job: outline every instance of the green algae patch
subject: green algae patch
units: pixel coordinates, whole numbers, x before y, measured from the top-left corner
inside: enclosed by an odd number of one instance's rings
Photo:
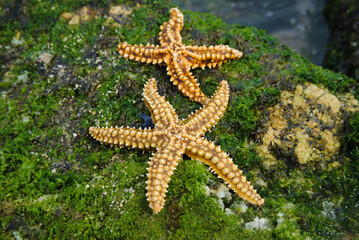
[[[258,154],[256,150],[268,128],[267,120],[285,92],[294,92],[298,86],[313,85],[334,96],[346,96],[354,102],[358,99],[358,84],[346,76],[315,66],[278,42],[276,38],[256,28],[237,25],[228,25],[212,15],[184,11],[183,42],[187,45],[213,45],[226,44],[245,53],[241,59],[229,61],[218,67],[192,70],[205,94],[211,96],[223,78],[230,84],[230,102],[222,120],[204,136],[228,153],[265,200],[265,205],[257,207],[244,202],[237,196],[203,164],[185,156],[178,166],[169,185],[165,206],[156,216],[149,207],[146,198],[147,167],[151,152],[101,145],[88,135],[89,126],[127,126],[139,128],[145,123],[139,113],[151,115],[141,98],[144,83],[153,76],[157,79],[159,93],[172,104],[182,119],[201,106],[184,97],[170,81],[164,66],[139,63],[121,58],[116,51],[118,42],[126,41],[131,44],[159,44],[158,33],[163,22],[168,20],[171,5],[165,1],[149,1],[139,5],[129,1],[109,2],[103,1],[93,5],[85,2],[57,1],[51,3],[30,1],[27,5],[7,3],[10,12],[0,15],[2,21],[0,55],[2,65],[0,87],[0,238],[51,239],[63,238],[68,239],[199,239],[203,238],[224,239],[300,239],[357,238],[359,217],[357,203],[359,182],[358,115],[355,111],[347,111],[333,137],[338,137],[340,144],[336,154],[323,156],[308,164],[301,164],[290,153],[296,146],[285,148],[272,144],[268,149],[277,161],[268,168],[265,155]],[[321,103],[323,114],[335,108]],[[322,133],[331,126],[323,125]]]

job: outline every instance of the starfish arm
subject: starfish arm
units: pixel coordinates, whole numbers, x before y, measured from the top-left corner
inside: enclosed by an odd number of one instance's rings
[[[103,143],[120,146],[125,146],[130,148],[134,148],[145,149],[154,148],[158,147],[162,134],[162,131],[152,129],[146,130],[137,129],[126,127],[107,128],[95,127],[90,127],[89,130],[90,133],[93,138]]]
[[[190,145],[185,149],[185,154],[192,158],[197,159],[203,162],[208,165],[235,191],[237,195],[249,202],[256,205],[261,205],[265,202],[242,174],[242,173],[234,163],[230,157],[220,149],[220,147],[216,146],[212,143],[202,138],[196,140],[196,144]]]
[[[184,46],[184,52],[187,58],[187,60],[190,64],[192,69],[193,68],[199,67],[204,68],[205,66],[212,67],[220,66],[223,62],[229,59],[237,59],[241,57],[243,53],[235,49],[231,48],[227,45],[219,45],[215,46],[208,46],[210,47],[202,46],[198,47],[198,46]]]
[[[181,144],[179,140],[171,136],[167,141],[165,141],[153,156],[150,161],[147,185],[147,198],[149,202],[150,207],[153,209],[154,213],[157,213],[164,207],[165,197],[170,179],[184,152],[184,148]]]
[[[193,76],[190,71],[190,69],[185,57],[181,55],[173,54],[176,56],[172,60],[164,59],[168,66],[167,67],[168,74],[171,76],[171,80],[185,96],[189,97],[192,100],[205,104],[207,103],[208,99],[201,90],[197,81]]]
[[[146,82],[144,89],[143,95],[143,99],[146,104],[151,111],[152,119],[157,127],[162,127],[167,128],[170,124],[179,123],[178,117],[174,109],[170,103],[166,101],[164,97],[159,95],[157,90],[156,81],[153,77]]]
[[[164,57],[166,54],[166,52],[164,48],[160,46],[148,45],[150,44],[144,45],[131,45],[126,42],[120,42],[118,46],[118,51],[120,55],[127,59],[135,60],[136,61],[146,63],[159,64],[163,62],[164,62]]]
[[[182,43],[182,38],[180,34],[181,29],[182,31],[183,23],[183,16],[182,12],[178,9],[173,7],[170,11],[170,20],[164,23],[160,28],[161,30],[159,34],[159,38],[161,45],[168,45],[174,42],[178,43]]]
[[[184,120],[185,124],[186,132],[191,132],[193,135],[200,136],[202,135],[216,124],[223,115],[225,111],[228,104],[229,98],[229,87],[227,81],[223,80],[220,84],[216,92],[213,96],[204,107],[198,110],[187,118],[188,119]]]

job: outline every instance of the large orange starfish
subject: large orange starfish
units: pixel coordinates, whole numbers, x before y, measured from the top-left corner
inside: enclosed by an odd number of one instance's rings
[[[159,34],[160,46],[156,46],[148,44],[146,46],[140,45],[131,45],[126,42],[119,43],[118,48],[119,53],[125,58],[147,63],[159,64],[163,63],[167,65],[167,73],[171,76],[171,80],[185,96],[189,97],[192,100],[205,104],[208,100],[208,99],[201,90],[197,81],[191,74],[190,69],[199,67],[203,68],[206,66],[210,67],[215,67],[222,64],[225,60],[239,58],[242,56],[242,52],[231,48],[227,45],[209,46],[187,46],[182,43],[182,39],[180,32],[183,26],[183,15],[181,11],[175,7],[170,10],[170,20],[161,26],[161,31]]]
[[[156,151],[150,161],[147,185],[147,197],[151,208],[156,214],[163,208],[168,185],[171,177],[183,154],[185,154],[194,159],[198,159],[208,165],[241,197],[253,204],[262,205],[264,201],[245,178],[229,156],[213,143],[202,137],[202,135],[217,123],[224,113],[228,104],[229,94],[228,82],[222,81],[217,91],[204,107],[194,113],[184,120],[179,119],[174,109],[166,99],[158,94],[155,79],[151,78],[145,85],[143,95],[144,100],[151,112],[152,118],[156,126],[154,129],[137,129],[126,127],[107,128],[91,127],[89,129],[90,134],[97,140],[101,142],[113,145],[126,146],[130,148],[135,148],[146,149],[155,148]]]

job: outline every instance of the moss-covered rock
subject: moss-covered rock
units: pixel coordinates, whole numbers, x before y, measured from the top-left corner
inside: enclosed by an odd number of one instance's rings
[[[159,26],[169,18],[168,11],[172,6],[165,1],[150,1],[139,5],[129,1],[100,2],[96,5],[78,1],[28,1],[25,6],[21,1],[1,6],[0,57],[2,66],[0,88],[0,238],[103,239],[199,239],[204,238],[225,239],[303,239],[358,238],[358,200],[359,188],[358,114],[348,115],[337,135],[341,136],[342,149],[329,160],[315,164],[298,164],[279,152],[278,162],[273,168],[267,169],[265,163],[255,150],[260,143],[260,134],[266,130],[265,121],[267,110],[278,104],[282,92],[295,90],[298,85],[309,83],[324,86],[333,95],[340,96],[350,92],[358,99],[358,84],[348,77],[317,67],[278,43],[277,39],[256,28],[226,24],[212,15],[184,11],[183,42],[188,45],[211,45],[226,44],[245,53],[241,59],[230,61],[217,68],[192,70],[205,94],[211,95],[223,78],[229,82],[231,90],[229,107],[221,120],[206,136],[229,154],[266,201],[262,207],[258,208],[245,203],[232,192],[225,189],[224,183],[211,173],[206,166],[185,156],[177,168],[170,183],[164,209],[157,215],[153,214],[146,200],[146,170],[151,153],[101,145],[89,137],[88,128],[94,125],[108,126],[125,125],[140,127],[143,123],[140,113],[150,114],[141,98],[144,83],[151,77],[157,78],[159,92],[168,99],[182,118],[201,107],[182,96],[169,80],[164,66],[148,65],[120,58],[115,49],[120,40],[134,44],[158,43]],[[69,24],[72,15],[89,14],[76,24]],[[122,14],[110,16],[109,11],[115,6],[127,10]]]

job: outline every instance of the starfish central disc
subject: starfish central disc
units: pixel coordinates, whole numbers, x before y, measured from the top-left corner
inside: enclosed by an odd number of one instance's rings
[[[239,59],[243,53],[226,45],[208,46],[187,46],[182,43],[182,39],[180,32],[183,26],[183,15],[181,11],[175,7],[170,10],[170,20],[164,23],[161,27],[161,31],[159,34],[160,46],[148,45],[131,45],[126,42],[119,43],[118,48],[120,55],[127,59],[129,59],[146,63],[159,64],[163,64],[167,65],[167,73],[171,76],[171,80],[185,96],[189,97],[192,100],[205,104],[207,103],[208,99],[204,94],[199,87],[199,84],[190,71],[190,69],[200,67],[214,67],[219,66],[228,59]]]
[[[245,178],[229,156],[213,143],[202,137],[205,133],[216,124],[223,115],[227,107],[229,96],[229,89],[227,81],[222,81],[213,97],[207,101],[207,104],[184,120],[180,120],[171,104],[158,94],[155,79],[149,79],[144,88],[143,97],[146,104],[151,111],[151,115],[156,127],[152,129],[137,129],[125,127],[108,128],[94,127],[89,128],[90,134],[98,141],[112,145],[125,146],[130,148],[149,149],[156,149],[156,151],[150,160],[147,185],[147,197],[151,208],[156,214],[164,207],[165,195],[170,179],[183,154],[185,154],[194,159],[200,160],[211,167],[239,196],[253,204],[262,205],[264,201]]]

